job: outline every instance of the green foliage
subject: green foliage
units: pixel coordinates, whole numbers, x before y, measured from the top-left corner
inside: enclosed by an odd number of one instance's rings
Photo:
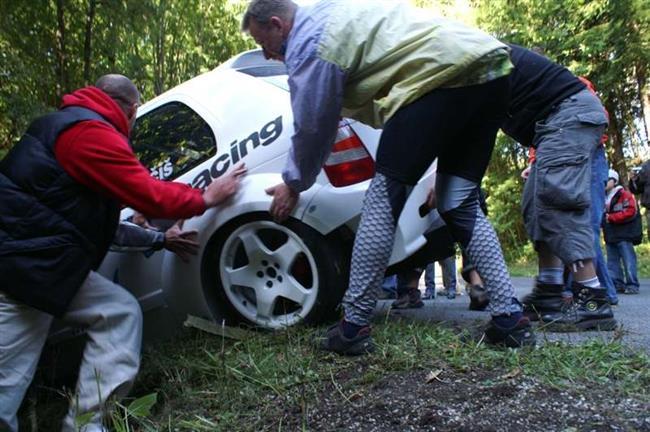
[[[253,47],[253,42],[239,31],[240,16],[243,11],[244,3],[225,0],[146,0],[136,2],[123,0],[46,0],[22,1],[0,0],[0,133],[0,154],[6,151],[19,136],[32,118],[56,107],[64,93],[92,83],[101,75],[107,73],[121,73],[133,79],[146,100],[190,78],[213,68],[235,54]]]
[[[621,172],[626,172],[629,164],[638,164],[648,147],[647,119],[650,90],[648,75],[650,68],[650,4],[645,0],[567,0],[559,2],[554,0],[473,0],[479,25],[502,40],[541,50],[548,57],[572,70],[575,74],[585,76],[593,82],[610,114],[609,140],[606,146],[611,164]],[[491,217],[510,263],[522,262],[529,253],[524,247],[526,240],[518,211],[521,194],[520,172],[525,166],[525,156],[518,152],[512,142],[499,138],[484,185],[489,197]]]
[[[131,401],[127,407],[119,403],[115,403],[113,409],[110,414],[111,423],[115,432],[129,432],[135,430],[149,430],[153,431],[158,429],[152,426],[147,419],[152,413],[152,409],[157,402],[157,393],[151,393]],[[138,429],[134,429],[134,424],[141,427]]]
[[[553,0],[475,0],[474,4],[479,12],[478,22],[484,28],[506,41],[541,50],[548,57],[572,70],[575,74],[585,76],[593,82],[610,114],[610,121],[608,150],[611,161],[622,173],[626,171],[626,158],[638,159],[646,150],[648,143],[648,127],[644,109],[648,103],[650,60],[650,6],[646,0],[567,0],[560,2]]]

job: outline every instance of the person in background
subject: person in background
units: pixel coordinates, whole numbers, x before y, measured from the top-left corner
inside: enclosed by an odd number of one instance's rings
[[[617,172],[610,169],[606,189],[607,194],[604,217],[602,223],[607,252],[607,261],[608,269],[618,292],[625,294],[639,294],[639,281],[637,275],[637,260],[634,245],[640,244],[642,240],[642,226],[640,212],[633,194],[619,184],[619,176]]]
[[[445,294],[448,299],[454,299],[456,296],[457,285],[456,276],[456,256],[451,256],[442,260],[438,261],[442,272],[442,278]],[[423,299],[428,299],[435,298],[435,292],[436,288],[435,281],[435,261],[426,266],[425,271],[425,286],[426,286]]]
[[[641,195],[640,203],[646,210],[647,230],[647,236],[650,240],[650,159],[649,161],[644,162],[640,168],[629,173],[629,187],[631,192],[637,195]]]

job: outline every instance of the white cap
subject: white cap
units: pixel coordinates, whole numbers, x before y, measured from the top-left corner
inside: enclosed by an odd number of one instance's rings
[[[615,180],[615,183],[618,184],[619,182],[619,177],[618,173],[614,170],[613,169],[609,169],[608,178],[608,180],[611,179]]]

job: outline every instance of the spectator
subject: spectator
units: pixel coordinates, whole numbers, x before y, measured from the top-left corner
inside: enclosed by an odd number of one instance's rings
[[[649,161],[644,162],[638,172],[634,171],[629,175],[629,183],[630,191],[634,194],[641,195],[640,203],[646,210],[647,230],[647,236],[650,240],[650,159]]]
[[[387,276],[383,279],[378,295],[378,299],[386,300],[387,299],[397,299],[397,275],[390,275],[392,276]]]
[[[456,278],[456,256],[451,256],[437,262],[441,266],[443,286],[447,299],[454,299],[456,296],[457,283]],[[424,299],[435,298],[435,292],[436,288],[435,281],[435,261],[426,266],[425,271],[425,287]]]
[[[74,399],[63,422],[63,431],[78,431],[77,419],[81,416],[89,419],[84,431],[103,431],[101,415],[106,401],[126,395],[139,369],[142,326],[142,314],[137,300],[124,289],[96,272],[115,236],[122,204],[132,207],[149,216],[165,218],[186,218],[201,214],[208,208],[223,202],[236,192],[244,167],[240,165],[208,186],[204,192],[182,184],[155,180],[137,160],[128,143],[128,136],[134,124],[141,96],[129,78],[119,75],[104,75],[93,85],[64,96],[61,110],[34,121],[20,140],[0,163],[0,274],[4,275],[0,293],[0,430],[18,432],[16,413],[34,374],[38,360],[54,317],[59,317],[63,322],[84,326],[90,342],[85,347]],[[193,247],[181,241],[181,248],[190,253]]]
[[[642,227],[640,213],[633,194],[623,188],[619,183],[619,176],[617,172],[610,169],[606,189],[607,194],[605,210],[605,216],[603,220],[603,228],[607,251],[607,263],[609,272],[618,291],[625,294],[639,294],[639,283],[637,275],[637,261],[634,246],[642,241]]]

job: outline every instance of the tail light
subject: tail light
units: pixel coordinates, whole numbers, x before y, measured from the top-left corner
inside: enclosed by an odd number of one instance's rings
[[[375,172],[374,161],[355,132],[346,122],[341,122],[337,134],[333,149],[323,168],[332,185],[336,187],[343,187],[358,183],[372,178]]]

